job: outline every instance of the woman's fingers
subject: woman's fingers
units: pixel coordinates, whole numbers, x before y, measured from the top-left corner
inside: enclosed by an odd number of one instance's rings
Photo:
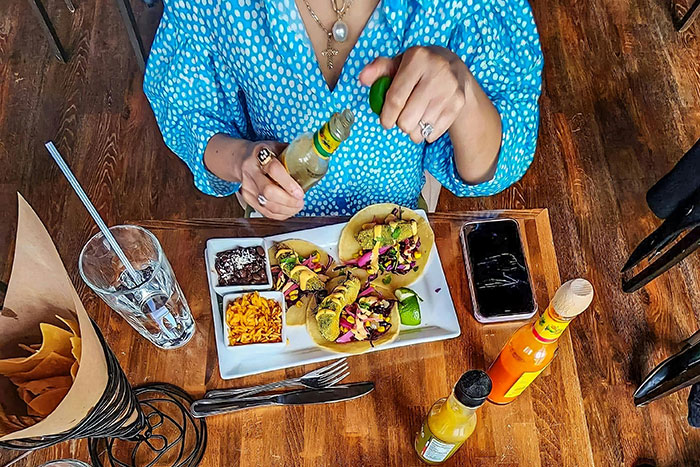
[[[424,114],[421,117],[415,130],[423,142],[424,141],[430,143],[436,140],[448,129],[451,124],[451,122],[444,126],[450,117],[446,115],[444,102],[434,100],[429,103]],[[429,136],[424,139],[422,133],[422,129],[420,125],[420,120],[424,123],[432,126],[433,130]]]
[[[266,199],[269,204],[268,209],[280,213],[292,215],[296,214],[303,206],[303,200],[292,196],[261,172],[254,176],[255,184],[258,190],[258,194],[262,195]]]
[[[241,191],[243,198],[246,202],[250,206],[265,217],[270,218],[276,220],[284,220],[291,216],[287,216],[273,212],[265,205],[261,205],[256,194],[249,190],[245,188],[241,187]]]
[[[433,130],[429,136],[425,140],[426,143],[431,143],[435,141],[447,131],[451,126],[455,119],[448,116],[439,116],[432,121],[427,120],[427,116],[424,122],[426,123],[430,123],[433,128]]]
[[[453,97],[449,101],[440,103],[436,102],[431,102],[422,118],[423,122],[432,126],[433,130],[429,136],[424,140],[428,143],[432,143],[443,135],[452,125],[458,117],[463,105],[457,97]]]
[[[387,74],[395,67],[395,75],[386,95],[380,119],[382,126],[389,129],[396,125],[411,137],[414,143],[433,142],[445,133],[460,115],[466,100],[465,90],[466,76],[470,72],[458,56],[448,50],[438,46],[415,46],[393,59],[379,58],[367,66],[359,76],[363,84],[371,84],[380,76]],[[420,121],[432,127],[432,132],[424,139]]]
[[[303,205],[304,192],[300,186],[289,174],[282,164],[278,159],[272,159],[267,165],[265,169],[268,176],[273,180],[287,193],[297,200]]]
[[[431,98],[431,94],[434,94],[434,89],[431,93],[431,86],[427,79],[422,79],[415,87],[404,107],[401,111],[397,121],[398,126],[406,133],[410,135],[413,142],[418,143],[422,142],[423,138],[421,134],[419,122],[426,112],[435,111],[435,105]]]
[[[243,163],[242,174],[241,193],[245,201],[263,215],[270,218],[279,220],[286,219],[298,213],[304,206],[303,198],[304,194],[302,189],[286,171],[281,163],[275,158],[271,159],[264,168],[260,165],[257,155],[262,148],[266,147],[276,153],[284,149],[285,145],[273,142],[265,142],[257,145],[251,150],[251,155]]]
[[[411,94],[423,75],[425,61],[428,57],[428,52],[423,48],[418,47],[409,49],[402,57],[400,64],[386,95],[384,104],[380,118],[382,124],[385,128],[390,129],[395,125]]]
[[[261,214],[266,217],[277,220],[284,220],[297,214],[301,208],[291,208],[278,203],[274,201],[270,201],[264,194],[260,193],[254,183],[250,182],[241,186],[241,192],[245,201]],[[260,198],[261,194],[264,199],[264,203],[260,203]]]
[[[359,79],[362,84],[366,86],[370,86],[379,78],[383,76],[393,76],[397,70],[402,57],[400,55],[393,58],[383,57],[378,57],[365,67],[359,74]]]

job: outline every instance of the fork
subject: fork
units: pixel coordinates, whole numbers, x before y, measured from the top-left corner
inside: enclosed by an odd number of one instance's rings
[[[321,368],[311,371],[300,377],[272,383],[244,388],[222,389],[212,390],[207,392],[203,398],[207,399],[225,397],[235,399],[273,390],[288,387],[300,386],[315,389],[319,389],[335,385],[349,375],[348,365],[345,357],[331,364]]]

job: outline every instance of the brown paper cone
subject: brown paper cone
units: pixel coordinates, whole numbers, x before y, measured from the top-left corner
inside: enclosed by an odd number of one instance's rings
[[[0,315],[0,359],[22,355],[17,343],[34,343],[39,335],[39,324],[45,322],[64,327],[63,323],[54,316],[58,315],[78,320],[82,341],[80,365],[75,380],[66,395],[56,409],[40,422],[30,427],[9,433],[0,438],[0,442],[58,434],[74,428],[99,401],[105,391],[108,380],[106,356],[93,326],[75,290],[49,234],[36,214],[22,196],[18,194],[19,211],[14,260],[3,311]],[[22,416],[26,414],[26,407],[18,396],[15,388],[5,377],[0,377],[0,390],[4,411],[9,415]]]

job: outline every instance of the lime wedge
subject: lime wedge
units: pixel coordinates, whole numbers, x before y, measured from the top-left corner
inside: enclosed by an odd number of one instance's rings
[[[420,310],[417,298],[415,296],[407,299],[399,303],[399,311],[401,323],[407,325],[413,326],[417,325],[421,323],[421,317]]]
[[[421,315],[418,300],[416,295],[409,297],[399,302],[399,309],[400,319],[402,324],[412,326],[419,325],[421,322]]]
[[[418,296],[416,292],[406,287],[402,287],[395,290],[394,294],[399,301],[401,302],[410,297],[417,297],[419,301],[423,301],[423,299],[419,296]]]
[[[373,112],[380,116],[385,99],[385,96],[391,83],[392,78],[388,76],[382,76],[375,81],[370,87],[369,98],[370,106]]]

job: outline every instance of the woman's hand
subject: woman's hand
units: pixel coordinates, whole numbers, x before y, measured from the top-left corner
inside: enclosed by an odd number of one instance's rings
[[[389,130],[396,124],[416,143],[423,142],[419,121],[432,125],[433,131],[426,141],[431,142],[436,140],[450,128],[462,111],[467,101],[467,92],[471,77],[471,73],[461,58],[446,48],[435,46],[422,47],[416,46],[393,58],[379,57],[365,67],[358,77],[364,85],[370,85],[381,76],[393,76],[393,81],[387,93],[380,118],[382,125]]]
[[[245,201],[265,217],[278,220],[284,220],[297,214],[304,206],[304,192],[295,180],[291,177],[282,164],[277,158],[273,158],[265,167],[264,172],[258,161],[257,155],[261,149],[265,147],[269,149],[278,156],[287,145],[272,141],[253,142],[251,149],[243,159],[240,165],[240,174],[238,178],[241,182],[241,193]],[[265,204],[260,203],[259,194],[265,199]]]
[[[218,134],[211,138],[205,151],[205,164],[209,170],[220,178],[234,182],[241,183],[240,192],[244,200],[257,211],[265,217],[277,220],[284,220],[297,214],[304,207],[304,192],[295,180],[291,177],[278,159],[274,158],[263,169],[258,161],[257,156],[262,148],[267,148],[277,155],[288,145],[273,141],[264,141],[254,142],[232,138],[222,134]]]
[[[427,124],[433,127],[425,142],[432,143],[449,130],[457,171],[466,183],[477,184],[492,179],[496,171],[502,136],[500,115],[460,57],[448,49],[437,46],[416,46],[408,49],[402,54],[393,58],[379,57],[365,67],[358,77],[363,84],[368,86],[381,76],[394,76],[387,93],[380,117],[381,124],[388,130],[397,124],[416,144],[424,141],[421,126]]]

